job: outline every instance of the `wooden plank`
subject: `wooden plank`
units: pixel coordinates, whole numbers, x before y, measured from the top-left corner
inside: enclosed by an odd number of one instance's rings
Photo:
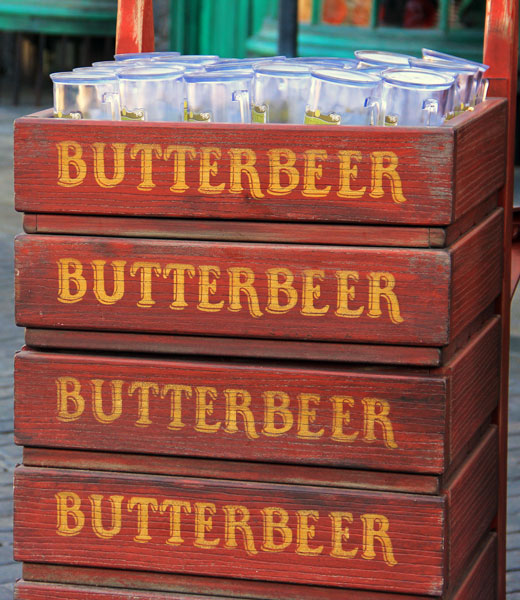
[[[25,327],[134,331],[138,332],[335,342],[384,343],[427,346],[445,345],[491,303],[498,293],[502,271],[486,259],[499,244],[500,212],[496,211],[448,250],[257,244],[34,235],[22,235],[17,238],[16,281],[17,323]]]
[[[453,594],[453,600],[473,600],[478,597],[493,600],[498,599],[497,590],[497,535],[494,533],[487,537],[480,552],[470,567],[467,574],[462,583]]]
[[[218,598],[249,598],[253,600],[343,600],[348,592],[348,600],[428,600],[431,596],[391,594],[348,589],[341,590],[330,588],[310,586],[297,586],[289,584],[271,584],[267,582],[243,581],[218,578],[206,578],[160,573],[148,573],[144,572],[25,563],[23,567],[24,579],[18,583],[16,589],[20,596],[15,596],[15,600],[46,600],[49,596],[26,594],[43,594],[43,590],[48,591],[51,583],[53,592],[61,592],[61,586],[68,592],[87,589],[93,594],[112,593],[119,600],[118,594],[126,594],[129,587],[148,590],[146,598],[155,599],[154,595],[163,591],[165,600],[177,600],[177,593],[190,594],[189,598],[198,598],[197,593],[208,599],[207,593],[219,594]],[[479,548],[462,582],[444,596],[448,600],[474,600],[478,598],[496,600],[496,534],[490,534]],[[92,600],[88,596],[76,600]],[[109,590],[97,586],[111,586]],[[70,596],[65,596],[62,600],[70,600]],[[132,588],[132,594],[140,593]],[[139,596],[132,595],[136,600],[140,600]],[[99,599],[107,600],[102,594]],[[92,599],[98,600],[95,594]]]
[[[130,454],[24,447],[23,452],[25,466],[47,467],[155,474],[205,478],[206,477],[242,481],[335,487],[355,489],[402,492],[422,494],[438,494],[440,489],[440,480],[438,476],[349,469],[332,468],[255,462],[176,457],[153,455]]]
[[[55,584],[48,584],[20,581],[15,584],[15,591],[14,600],[50,600],[85,600],[205,600],[233,600],[229,597],[203,595],[189,595],[173,593],[150,592],[134,590],[119,590],[107,588],[101,588],[82,586]]]
[[[449,396],[447,446],[448,461],[453,461],[498,405],[499,395],[500,365],[500,320],[495,317],[470,339],[469,343],[450,361],[439,372],[449,376]]]
[[[15,358],[15,442],[26,446],[63,448],[302,464],[421,473],[444,473],[451,460],[481,427],[497,404],[499,320],[493,318],[439,374],[354,368],[340,369],[315,365],[296,366],[120,357],[22,351]]]
[[[448,227],[402,227],[358,225],[260,222],[234,221],[206,221],[202,220],[132,217],[117,217],[90,215],[67,215],[26,213],[23,217],[23,225],[25,233],[41,233],[130,237],[148,237],[152,238],[266,242],[307,243],[322,245],[350,245],[401,247],[421,247],[440,248],[452,244],[472,227],[480,223],[497,206],[497,194],[492,194],[486,201],[476,206],[457,221]]]
[[[492,509],[488,485],[496,471],[496,430],[490,430],[441,497],[333,488],[269,484],[66,469],[19,467],[15,475],[15,558],[19,560],[93,567],[109,567],[222,577],[229,576],[231,559],[236,578],[413,594],[442,595],[450,583],[460,579],[487,527],[487,519]],[[462,525],[462,513],[475,517],[470,535]],[[178,506],[180,523],[167,515],[170,505]],[[448,530],[450,553],[446,554]]]
[[[448,576],[449,580],[455,582],[459,580],[477,544],[491,527],[492,521],[497,514],[498,502],[497,490],[498,486],[498,433],[496,427],[492,427],[483,438],[464,464],[446,486],[446,495],[449,506],[449,519],[446,540],[449,550]]]
[[[450,247],[450,252],[452,260],[452,277],[453,289],[451,297],[450,316],[451,336],[455,337],[460,332],[497,297],[501,286],[503,271],[503,264],[501,251],[502,245],[503,211],[495,211],[482,222],[471,230]]]
[[[63,584],[20,581],[14,589],[26,595],[15,596],[15,600],[46,600],[50,596],[33,595],[51,589],[55,593],[65,589],[69,594],[73,591],[83,593],[90,589],[90,596],[73,596],[74,600],[118,600],[130,596],[131,600],[217,600],[231,600],[237,598],[245,598],[253,600],[345,600],[345,594],[348,593],[348,600],[431,600],[431,596],[419,596],[357,590],[342,590],[323,587],[282,584],[273,584],[265,582],[224,580],[219,578],[200,578],[159,573],[152,574],[133,571],[113,571],[105,569],[69,567],[24,563],[24,571],[28,576],[53,580],[57,578],[71,581],[72,585]],[[147,595],[142,598],[136,590],[118,589],[127,587],[131,581],[146,588],[171,590],[160,592],[143,592]],[[79,578],[91,586],[92,581],[104,581],[108,579],[111,590],[74,585]],[[175,591],[174,587],[187,588],[185,592],[188,596],[180,595]],[[192,588],[198,589],[200,586],[203,596],[193,595]],[[216,590],[230,595],[209,596],[208,593],[218,593]],[[52,600],[62,600],[62,596],[52,596]],[[110,592],[113,596],[96,595]],[[64,596],[63,600],[72,600],[70,596]]]
[[[19,467],[15,476],[15,556],[17,560],[91,566],[123,567],[141,570],[162,571],[223,577],[228,575],[232,564],[233,577],[281,582],[440,595],[443,585],[445,503],[439,497],[339,489],[127,474]],[[102,501],[105,527],[108,532],[112,518],[113,533],[95,532],[90,505],[96,498]],[[172,530],[167,506],[176,502],[185,507],[180,532]],[[135,502],[139,497],[157,507],[138,519]],[[381,529],[379,541],[370,542],[371,529]],[[76,513],[69,511],[75,504]]]
[[[455,194],[460,200],[454,206],[453,221],[457,220],[480,201],[501,188],[505,182],[506,172],[506,134],[507,104],[503,103],[496,112],[487,111],[481,115],[480,128],[475,128],[469,119],[454,125],[455,143],[454,180]],[[479,155],[484,159],[484,163],[479,164],[475,159],[475,155]]]
[[[375,128],[313,126],[305,128],[305,144],[302,148],[302,126],[210,124],[199,127],[185,123],[68,122],[39,118],[21,118],[15,124],[15,189],[17,210],[25,212],[273,221],[300,221],[428,225],[448,225],[503,184],[500,170],[489,174],[485,168],[489,153],[498,165],[503,147],[500,132],[506,129],[503,100],[491,100],[478,106],[473,114],[440,128]],[[453,184],[457,164],[466,171],[487,173],[483,196],[460,180],[457,191]],[[484,152],[467,152],[464,141],[484,136],[487,144]],[[172,140],[182,140],[182,145],[172,144]],[[495,133],[488,139],[488,129]],[[462,156],[456,156],[460,145]]]
[[[410,247],[444,247],[445,232],[442,228],[416,227],[365,226],[359,225],[258,222],[220,220],[216,221],[136,217],[120,217],[79,215],[36,214],[28,213],[24,215],[24,232],[29,233],[41,233],[130,237],[147,237],[167,239],[182,239],[228,241],[281,242],[326,245]]]
[[[143,353],[162,353],[186,355],[261,358],[292,360],[311,360],[354,363],[371,363],[385,365],[438,366],[442,363],[443,352],[439,348],[387,345],[325,343],[279,340],[224,338],[212,337],[209,344],[207,338],[196,336],[187,336],[112,332],[27,328],[25,335],[26,344],[30,347],[40,349],[57,349],[97,351],[132,352],[136,349]]]

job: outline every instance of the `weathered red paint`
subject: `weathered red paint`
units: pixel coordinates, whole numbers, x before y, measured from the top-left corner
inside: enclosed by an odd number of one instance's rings
[[[101,567],[125,568],[196,575],[229,576],[231,563],[235,578],[422,594],[440,595],[454,582],[459,581],[496,510],[496,496],[490,492],[496,483],[496,431],[490,430],[454,477],[440,496],[430,496],[333,488],[265,484],[205,479],[151,476],[133,474],[18,467],[15,483],[15,558],[25,561]],[[185,501],[180,529],[168,517],[168,501]],[[104,514],[103,521],[94,521],[94,509],[96,505]],[[466,518],[472,516],[472,527],[468,532]],[[338,519],[351,530],[338,529]],[[110,504],[115,510],[110,520]],[[194,516],[199,524],[194,530]]]
[[[15,434],[17,443],[27,446],[110,451],[288,463],[442,474],[487,419],[498,401],[498,319],[492,319],[444,368],[430,371],[384,370],[306,366],[288,366],[85,355],[22,351],[15,360]]]
[[[269,221],[433,225],[450,225],[499,189],[504,181],[504,156],[505,106],[502,100],[491,100],[440,128],[415,128],[306,127],[303,138],[301,126],[212,124],[203,126],[181,123],[145,123],[70,121],[28,117],[18,120],[15,127],[15,179],[16,209],[22,212]],[[113,168],[116,154],[119,167]]]
[[[252,599],[277,600],[344,600],[346,593],[349,600],[429,600],[432,596],[392,594],[354,590],[342,590],[309,586],[296,586],[285,584],[271,584],[263,582],[245,582],[216,579],[212,580],[208,590],[201,578],[171,576],[171,575],[115,571],[26,564],[24,568],[24,580],[20,580],[15,587],[15,600],[72,600],[179,600],[230,600],[237,597],[236,588],[241,589],[241,595]],[[488,600],[496,600],[496,536],[489,535],[459,586],[443,595],[439,600],[474,600],[479,596]],[[67,579],[84,583],[90,585],[74,585],[67,583]],[[153,589],[158,591],[140,591],[133,588],[134,584],[142,589]],[[36,581],[26,580],[31,576],[35,576]],[[53,580],[57,582],[65,580],[65,583],[51,583]],[[104,583],[111,587],[98,587]],[[175,592],[177,586],[182,592]]]
[[[17,237],[16,282],[16,322],[25,327],[79,329],[272,339],[379,343],[430,346],[446,345],[488,307],[498,294],[501,278],[501,269],[486,260],[488,256],[497,256],[500,243],[501,213],[497,211],[446,250],[250,244],[28,235]],[[200,352],[209,343],[203,340]]]

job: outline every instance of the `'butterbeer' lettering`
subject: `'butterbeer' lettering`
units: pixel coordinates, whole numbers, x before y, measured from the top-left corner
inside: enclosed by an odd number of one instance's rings
[[[274,198],[293,194],[312,199],[336,198],[342,200],[370,201],[388,196],[394,204],[400,205],[406,201],[399,169],[399,158],[393,151],[375,149],[370,152],[344,148],[331,155],[324,149],[309,148],[298,152],[288,148],[274,148],[258,151],[248,148],[199,147],[180,145],[110,143],[98,142],[83,145],[74,140],[57,142],[58,170],[57,185],[63,187],[75,187],[89,182],[105,189],[112,189],[125,184],[136,188],[139,192],[148,193],[162,183],[171,194],[200,194],[210,196],[243,194],[254,200],[261,200],[268,196]],[[107,174],[105,157],[110,157],[111,169]]]
[[[175,546],[191,545],[209,551],[220,546],[248,554],[294,552],[303,557],[312,557],[327,553],[332,557],[344,561],[359,557],[366,560],[378,560],[389,567],[397,565],[391,534],[391,523],[386,515],[374,513],[355,513],[348,511],[332,511],[326,514],[317,510],[286,508],[279,506],[267,506],[251,508],[242,504],[219,504],[212,502],[148,496],[134,496],[90,494],[84,499],[73,490],[56,492],[56,533],[61,536],[78,536],[91,529],[96,537],[106,540],[117,539],[124,529],[134,533],[133,541],[140,544],[152,542]],[[321,543],[314,542],[319,530]],[[352,541],[354,530],[356,542]]]
[[[271,267],[257,273],[249,266],[228,266],[225,272],[217,265],[194,265],[186,263],[162,263],[158,262],[113,260],[108,264],[106,260],[95,259],[86,264],[74,256],[58,259],[58,301],[65,304],[81,302],[91,290],[97,302],[107,306],[124,303],[127,298],[136,298],[135,290],[128,290],[136,279],[139,283],[140,294],[135,306],[147,309],[156,306],[159,295],[153,292],[160,289],[163,302],[166,293],[169,309],[179,311],[195,306],[198,311],[215,314],[226,309],[231,312],[247,311],[252,318],[263,318],[265,314],[282,315],[298,309],[303,317],[322,317],[328,315],[342,319],[385,318],[397,326],[404,321],[398,293],[399,285],[394,273],[384,271],[369,271],[365,273],[355,270],[326,271],[322,269],[304,269],[299,272],[285,267]],[[334,305],[323,299],[327,292]]]
[[[193,386],[186,382],[127,381],[120,379],[105,380],[98,378],[81,380],[66,375],[56,378],[57,407],[56,418],[63,423],[71,423],[86,417],[91,411],[97,424],[110,425],[124,417],[136,427],[143,428],[162,426],[174,433],[186,428],[202,434],[244,434],[250,441],[265,437],[294,436],[298,439],[318,443],[321,438],[326,437],[339,444],[379,444],[390,451],[399,447],[392,422],[391,405],[388,400],[371,396],[335,395],[323,398],[321,393],[301,392],[291,397],[287,392],[277,389],[268,389],[256,392],[256,397],[250,390],[230,387],[219,388],[207,385]],[[162,423],[157,416],[157,407],[163,407],[166,401],[169,409],[162,412]]]

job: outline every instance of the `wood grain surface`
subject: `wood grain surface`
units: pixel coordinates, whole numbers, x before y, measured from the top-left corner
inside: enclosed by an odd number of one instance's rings
[[[51,565],[25,564],[24,569],[25,577],[33,576],[43,581],[19,580],[15,586],[14,600],[214,600],[230,600],[240,598],[271,600],[361,600],[428,600],[428,596],[393,594],[355,590],[342,590],[311,586],[297,586],[285,584],[274,585],[260,582],[242,582],[242,591],[237,591],[233,582],[210,578],[206,581],[207,585],[198,590],[203,595],[185,588],[197,588],[194,578],[184,577],[184,586],[178,578],[153,573],[154,580],[150,579],[150,574],[135,572],[118,572],[98,569],[69,568]],[[489,535],[476,554],[475,559],[455,591],[451,590],[442,596],[441,600],[474,600],[480,597],[489,600],[496,600],[496,535]],[[59,581],[69,578],[83,583],[76,584],[43,582],[55,579]],[[184,593],[166,589],[176,585],[184,589]],[[134,584],[142,586],[141,590],[129,589]],[[160,591],[149,591],[161,588],[167,588]],[[85,578],[90,585],[83,585]]]
[[[345,222],[428,225],[447,225],[484,200],[504,183],[504,137],[506,105],[503,100],[490,100],[442,128],[374,128],[317,126],[209,124],[98,122],[27,117],[15,122],[15,189],[17,210],[27,212],[279,221]]]
[[[189,336],[181,335],[79,330],[27,328],[25,332],[25,340],[28,347],[41,350],[52,350],[57,349],[86,351],[135,352],[137,348],[140,353],[190,356],[247,358],[252,359],[323,361],[335,363],[370,363],[378,365],[395,365],[429,367],[437,367],[444,363],[447,352],[451,346],[443,348],[393,345],[322,342],[264,339]]]
[[[481,427],[497,404],[499,319],[492,319],[440,372],[428,373],[355,367],[344,369],[312,365],[287,367],[269,364],[172,360],[153,358],[38,352],[23,350],[15,358],[15,442],[27,446],[108,451],[333,466],[422,473],[442,473],[449,467],[450,461]]]
[[[70,594],[80,586],[84,586],[92,593],[112,593],[119,600],[118,594],[127,594],[129,587],[144,590],[155,600],[152,590],[164,594],[164,600],[178,600],[176,594],[183,593],[188,595],[189,600],[201,594],[217,594],[219,598],[245,598],[253,600],[346,600],[428,600],[431,596],[400,594],[346,589],[286,584],[274,584],[267,582],[238,580],[134,571],[25,563],[23,567],[24,579],[18,583],[17,590],[20,595],[14,600],[47,600],[48,596],[41,595],[51,589],[60,593],[63,588]],[[478,598],[496,600],[496,534],[489,534],[477,549],[473,561],[460,581],[442,596],[442,600],[474,600]],[[74,600],[92,600],[80,597]],[[131,594],[140,593],[133,588]],[[71,600],[70,595],[62,600]],[[102,588],[109,585],[110,590]]]
[[[398,344],[427,346],[446,345],[486,308],[498,294],[501,269],[487,259],[500,247],[501,211],[496,211],[447,250],[230,243],[220,242],[193,242],[89,237],[22,235],[16,240],[16,323],[26,327],[100,330],[252,338]]]
[[[48,468],[18,467],[15,478],[15,559],[31,562],[121,568],[211,576],[236,578],[431,595],[441,595],[453,583],[459,580],[470,563],[477,544],[487,530],[494,508],[491,491],[496,467],[496,430],[490,429],[441,496],[257,483]],[[473,516],[471,536],[452,515],[453,510]]]
[[[437,475],[413,474],[388,471],[377,471],[276,463],[224,460],[140,454],[118,453],[33,447],[23,447],[23,463],[27,466],[139,473],[204,478],[226,479],[227,480],[321,486],[364,490],[387,491],[434,495],[440,493],[443,478]]]

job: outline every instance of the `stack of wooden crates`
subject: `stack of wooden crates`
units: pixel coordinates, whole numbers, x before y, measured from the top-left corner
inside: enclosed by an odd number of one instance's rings
[[[24,579],[16,584],[18,600],[176,600],[201,598],[273,600],[394,600],[435,598],[468,600],[496,598],[497,431],[493,421],[500,393],[500,322],[494,308],[502,284],[502,211],[497,206],[497,193],[504,184],[506,102],[493,98],[437,129],[123,123],[53,120],[43,113],[19,119],[15,131],[15,182],[17,209],[24,212],[25,233],[16,240],[16,319],[26,330],[26,346],[16,355],[16,441],[24,446],[24,463],[15,474],[15,557],[24,563]]]

